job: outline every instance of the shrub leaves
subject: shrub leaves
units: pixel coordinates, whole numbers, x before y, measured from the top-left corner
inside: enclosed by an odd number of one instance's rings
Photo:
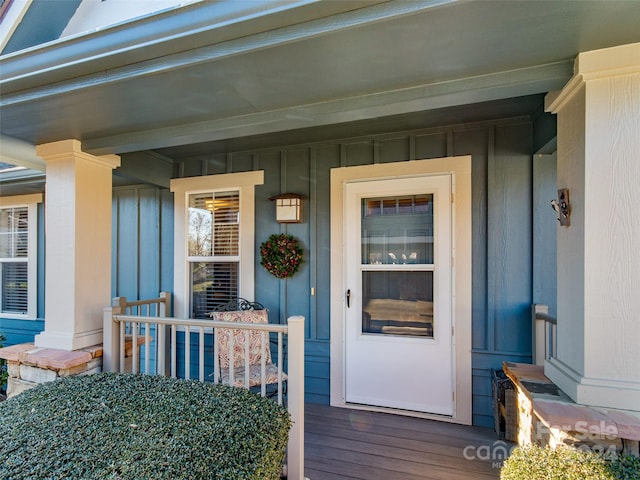
[[[157,376],[103,373],[89,376],[70,377],[36,387],[0,404],[0,478],[22,479],[31,478],[136,479],[142,478],[167,479],[192,478],[223,479],[279,479],[291,421],[285,408],[242,389]]]

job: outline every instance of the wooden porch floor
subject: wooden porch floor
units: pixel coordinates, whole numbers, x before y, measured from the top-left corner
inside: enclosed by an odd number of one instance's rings
[[[498,479],[500,470],[491,460],[467,459],[464,454],[465,447],[471,446],[466,452],[473,454],[479,446],[485,446],[485,450],[480,453],[481,458],[491,457],[492,447],[498,439],[496,434],[491,428],[471,427],[382,413],[360,411],[306,403],[305,408],[305,475],[311,480],[361,479],[366,480],[414,480],[437,479],[441,480]]]

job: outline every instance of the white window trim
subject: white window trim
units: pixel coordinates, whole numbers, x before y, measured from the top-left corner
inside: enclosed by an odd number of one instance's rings
[[[174,316],[181,318],[189,318],[189,281],[188,242],[187,238],[188,224],[187,207],[189,194],[223,189],[228,190],[240,190],[240,252],[239,293],[241,297],[254,300],[255,270],[254,266],[255,244],[255,186],[264,184],[264,171],[253,171],[237,173],[175,179],[171,180],[170,189],[174,194]]]
[[[0,208],[23,207],[28,207],[29,228],[28,239],[28,284],[29,282],[27,313],[23,314],[0,313],[1,318],[5,318],[35,320],[37,317],[38,280],[37,276],[38,254],[38,234],[37,230],[38,226],[37,205],[43,201],[43,194],[31,194],[29,195],[24,195],[5,197],[0,197]]]
[[[31,5],[32,0],[23,0],[19,1],[15,1],[8,5],[3,18],[0,24],[0,51],[4,50],[5,47]]]

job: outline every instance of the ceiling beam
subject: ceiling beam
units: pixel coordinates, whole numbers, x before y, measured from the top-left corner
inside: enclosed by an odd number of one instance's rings
[[[30,144],[21,140],[8,136],[0,134],[0,160],[1,162],[42,172],[46,170],[45,161],[36,154],[35,145]]]
[[[119,153],[218,140],[341,123],[489,101],[547,92],[562,87],[573,74],[573,60],[555,63],[406,88],[332,100],[324,102],[212,120],[133,132],[111,136],[83,139],[83,148],[94,154]]]

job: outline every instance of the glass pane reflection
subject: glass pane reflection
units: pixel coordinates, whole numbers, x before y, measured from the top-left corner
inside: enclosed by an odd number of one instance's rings
[[[434,319],[433,306],[433,271],[410,272],[378,271],[363,271],[362,276],[363,294],[362,317],[362,333],[417,336],[433,338]]]
[[[433,264],[433,196],[427,194],[410,196],[362,199],[362,256],[361,263],[370,265]]]

